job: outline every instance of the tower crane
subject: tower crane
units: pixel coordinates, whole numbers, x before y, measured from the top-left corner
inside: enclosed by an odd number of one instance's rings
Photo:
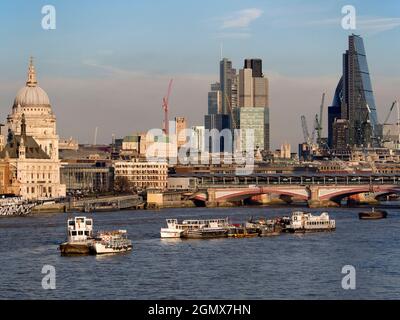
[[[231,102],[230,102],[228,97],[225,92],[224,94],[225,98],[225,99],[227,103],[230,114],[232,121],[232,126],[234,129],[237,128],[236,117],[234,114],[233,110],[231,106]]]
[[[319,115],[317,114],[316,113],[315,120],[315,129],[317,133],[317,143],[319,144],[321,143],[322,135],[322,131],[323,127],[322,126],[323,112],[325,96],[325,91],[322,95],[322,99],[321,102]]]
[[[400,113],[399,104],[397,100],[393,102],[385,119],[383,123],[383,126],[387,124],[391,114],[395,106],[397,107],[397,127],[399,136],[398,139],[398,143],[400,143]],[[382,142],[387,142],[388,137],[390,134],[390,130],[389,130],[386,135],[382,137]]]
[[[168,135],[169,132],[168,127],[169,126],[168,119],[169,101],[169,99],[172,87],[173,79],[170,79],[168,87],[167,94],[163,97],[162,102],[162,106],[164,113],[163,130],[166,135]]]

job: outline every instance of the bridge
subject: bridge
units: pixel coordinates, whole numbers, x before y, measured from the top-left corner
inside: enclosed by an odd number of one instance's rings
[[[270,203],[274,196],[284,202],[301,201],[307,202],[310,207],[338,206],[344,198],[356,201],[368,194],[370,200],[376,201],[378,196],[400,193],[400,175],[392,174],[339,174],[304,173],[300,174],[255,174],[244,176],[225,174],[186,174],[172,175],[172,177],[188,177],[194,179],[196,187],[190,198],[197,204],[213,207],[253,201],[261,203]]]

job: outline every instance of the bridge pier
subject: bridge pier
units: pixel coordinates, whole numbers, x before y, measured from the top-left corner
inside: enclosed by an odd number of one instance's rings
[[[308,187],[307,188],[309,193],[308,206],[311,208],[335,207],[339,207],[341,205],[331,200],[323,199],[320,198],[319,187],[317,186],[310,186]]]

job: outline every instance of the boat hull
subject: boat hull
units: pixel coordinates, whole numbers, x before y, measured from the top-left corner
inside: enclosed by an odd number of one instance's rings
[[[99,243],[94,243],[90,248],[90,253],[99,255],[100,254],[113,254],[118,253],[127,252],[132,250],[132,245],[128,245],[119,247],[108,247],[103,244]]]
[[[329,232],[334,231],[337,229],[335,228],[315,228],[311,229],[301,228],[297,229],[289,228],[288,228],[284,231],[291,233],[306,233],[323,232]]]
[[[385,211],[376,211],[372,212],[360,212],[359,215],[359,219],[364,220],[373,220],[382,219],[387,217],[387,212]]]
[[[211,231],[201,230],[197,230],[193,231],[190,231],[183,233],[182,237],[188,239],[201,239],[220,238],[224,238],[228,236],[227,231],[228,230],[215,230]]]
[[[85,243],[71,243],[65,242],[60,245],[61,256],[62,255],[86,255],[90,254],[90,249],[91,245],[89,242]]]
[[[160,234],[161,238],[181,238],[183,231],[181,230],[162,229],[161,229]]]

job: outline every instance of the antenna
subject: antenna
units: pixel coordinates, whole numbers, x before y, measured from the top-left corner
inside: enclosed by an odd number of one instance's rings
[[[93,145],[96,145],[97,143],[97,136],[98,132],[98,128],[96,125],[95,130],[94,137],[94,141]]]

